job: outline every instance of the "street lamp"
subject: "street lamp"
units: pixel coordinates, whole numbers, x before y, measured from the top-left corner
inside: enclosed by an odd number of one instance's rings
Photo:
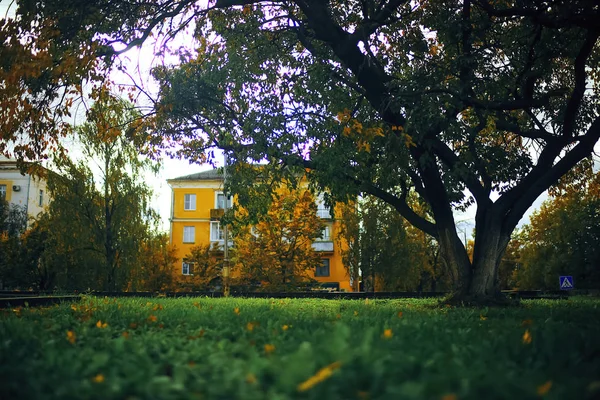
[[[230,293],[230,271],[228,250],[228,227],[226,223],[223,228],[224,238],[224,253],[222,273],[223,283],[223,297],[229,297]],[[226,191],[227,169],[227,154],[224,152],[223,182],[224,207],[224,216],[227,212],[228,206],[228,195]]]

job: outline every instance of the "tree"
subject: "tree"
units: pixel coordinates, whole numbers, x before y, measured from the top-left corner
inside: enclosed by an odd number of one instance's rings
[[[341,227],[339,232],[343,260],[350,273],[361,268],[365,291],[407,291],[438,290],[443,284],[442,272],[438,262],[439,246],[429,237],[409,224],[388,204],[370,195],[358,200],[354,207],[343,208],[340,223]]]
[[[324,224],[317,215],[317,207],[310,192],[302,189],[291,190],[284,186],[274,193],[267,213],[258,217],[257,224],[247,224],[247,212],[240,210],[233,240],[235,251],[234,261],[243,281],[248,284],[259,283],[269,290],[293,289],[312,280],[310,272],[315,270],[321,263],[321,257],[313,248],[313,242],[322,236]]]
[[[18,255],[21,249],[21,236],[26,229],[27,221],[27,215],[25,207],[10,203],[0,196],[0,288],[7,286],[19,286],[22,281],[22,274],[19,270]]]
[[[591,174],[591,166],[588,166],[587,178],[572,182],[555,192],[553,197],[544,202],[540,209],[531,216],[530,223],[523,228],[523,245],[521,251],[520,266],[516,275],[518,287],[522,289],[557,289],[560,275],[572,275],[578,288],[600,288],[600,250],[597,245],[600,240],[600,181],[600,173]]]
[[[127,291],[173,291],[177,289],[177,280],[179,275],[174,267],[178,260],[175,246],[170,243],[169,235],[164,233],[154,233],[147,238],[141,243],[136,268],[132,268],[131,274]]]
[[[165,43],[193,22],[197,48],[178,50],[181,65],[156,68],[154,75],[161,88],[155,111],[156,141],[183,144],[182,154],[192,159],[205,159],[208,147],[216,145],[228,151],[233,160],[267,159],[292,175],[308,167],[311,181],[340,199],[366,192],[392,205],[410,223],[437,239],[445,265],[457,274],[454,301],[488,302],[499,299],[498,266],[515,226],[534,200],[590,153],[600,137],[600,120],[597,92],[600,53],[597,24],[600,12],[593,0],[515,3],[480,0],[411,2],[399,0],[324,1],[320,0],[215,0],[207,8],[191,0],[146,2],[97,0],[92,8],[56,1],[20,3],[15,20],[5,22],[2,32],[8,45],[3,80],[13,79],[21,60],[51,54],[48,71],[65,69],[59,54],[83,54],[83,70],[92,71],[88,54],[114,56],[140,44],[155,34],[165,33]],[[40,93],[57,93],[56,86],[69,86],[71,81],[44,80],[38,72],[27,75],[10,98],[19,103]],[[476,205],[474,257],[471,261],[456,231],[453,209]],[[431,208],[435,221],[424,219],[405,202],[411,187]],[[9,121],[21,120],[10,114],[5,121],[9,139],[18,131]],[[29,40],[8,40],[13,35],[35,37],[35,52]],[[26,121],[36,124],[37,108]]]
[[[75,255],[77,262],[72,268],[85,268],[85,278],[89,287],[111,291],[122,290],[127,287],[131,270],[138,266],[139,248],[149,237],[159,218],[150,207],[151,191],[143,181],[143,174],[157,166],[150,160],[140,156],[141,148],[136,137],[130,135],[130,125],[137,120],[138,116],[129,104],[104,93],[92,107],[85,123],[77,128],[78,137],[81,143],[82,157],[79,161],[56,157],[55,162],[58,173],[49,174],[48,187],[53,199],[48,211],[53,224],[52,235],[61,253]]]
[[[200,291],[207,290],[213,290],[218,286],[222,286],[222,268],[223,262],[222,251],[217,244],[211,245],[200,245],[192,247],[189,253],[184,257],[184,261],[190,264],[189,275],[179,275],[177,283],[177,287],[186,290]]]

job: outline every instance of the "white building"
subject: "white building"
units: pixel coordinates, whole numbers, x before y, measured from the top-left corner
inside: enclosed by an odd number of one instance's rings
[[[46,181],[38,177],[27,174],[23,174],[17,167],[16,160],[8,159],[0,154],[0,197],[4,198],[11,204],[25,206],[28,217],[35,218],[48,205],[49,200],[46,188]]]

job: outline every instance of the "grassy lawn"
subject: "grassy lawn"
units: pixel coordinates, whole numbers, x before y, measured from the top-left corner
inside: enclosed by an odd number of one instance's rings
[[[71,398],[110,399],[361,399],[589,399],[600,398],[600,300],[585,299],[524,301],[521,307],[509,309],[464,309],[436,306],[436,300],[387,300],[368,301],[299,299],[295,300],[251,299],[115,299],[87,297],[81,302],[50,307],[0,311],[0,399],[67,399]]]

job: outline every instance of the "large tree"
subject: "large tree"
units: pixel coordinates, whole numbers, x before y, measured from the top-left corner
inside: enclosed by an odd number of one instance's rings
[[[339,197],[365,192],[385,200],[412,224],[438,240],[445,263],[457,272],[456,300],[492,301],[499,293],[497,282],[498,265],[514,228],[535,199],[589,154],[600,137],[600,117],[597,87],[600,51],[598,44],[600,11],[595,1],[538,0],[527,2],[476,0],[450,1],[363,0],[343,1],[328,0],[221,0],[205,2],[164,0],[153,2],[138,0],[54,1],[19,3],[16,20],[5,23],[1,31],[7,46],[2,67],[2,80],[19,83],[1,87],[18,104],[50,106],[46,99],[64,92],[56,91],[101,65],[92,63],[89,54],[103,55],[108,67],[113,56],[164,32],[162,44],[192,27],[197,45],[178,49],[179,66],[163,66],[154,72],[161,89],[154,116],[160,143],[165,139],[184,145],[183,153],[192,159],[204,159],[208,147],[218,145],[239,160],[266,158],[287,170],[309,168],[311,180]],[[454,209],[476,205],[475,253],[472,262],[456,232]],[[3,135],[10,139],[22,127],[51,126],[51,115],[16,107],[19,112],[3,117]],[[407,205],[406,198],[412,190],[431,206],[433,223]],[[45,62],[43,71],[34,68],[18,79],[19,66],[37,56]],[[39,149],[38,130],[24,132]],[[31,125],[10,123],[25,120]]]

